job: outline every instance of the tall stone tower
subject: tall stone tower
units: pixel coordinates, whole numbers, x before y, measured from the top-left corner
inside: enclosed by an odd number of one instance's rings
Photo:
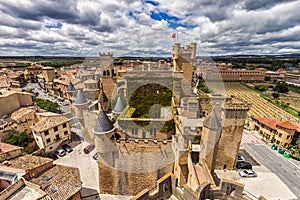
[[[102,70],[102,75],[101,79],[104,89],[105,94],[106,94],[109,101],[110,101],[112,96],[113,96],[114,90],[116,86],[115,74],[113,60],[113,54],[111,53],[99,53],[100,63],[100,67]]]
[[[174,71],[179,71],[183,72],[183,77],[188,81],[186,82],[190,83],[192,82],[194,67],[193,68],[193,63],[196,57],[196,48],[197,44],[195,43],[190,43],[192,44],[186,46],[186,48],[182,47],[181,47],[179,43],[175,43],[173,46],[172,51],[172,56]]]
[[[100,111],[102,106],[102,109],[106,112],[108,112],[109,109],[108,102],[109,104],[108,99],[104,91],[102,83],[100,83],[100,90],[98,98],[98,107]]]
[[[201,149],[200,158],[205,160],[207,164],[207,165],[211,171],[211,173],[213,173],[215,168],[217,155],[218,151],[219,142],[221,135],[222,127],[220,121],[220,120],[217,116],[216,111],[217,110],[213,109],[212,113],[207,116],[203,123],[203,127],[202,134],[200,142]]]
[[[228,98],[222,107],[222,118],[223,124],[222,133],[219,142],[217,153],[216,165],[214,166],[218,169],[235,169],[235,166],[238,155],[238,153],[240,146],[241,140],[243,133],[245,121],[247,114],[252,105],[250,105],[240,99],[234,98]]]

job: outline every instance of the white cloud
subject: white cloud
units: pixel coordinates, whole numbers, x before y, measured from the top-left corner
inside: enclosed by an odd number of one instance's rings
[[[184,28],[179,31],[178,41],[185,44],[192,42],[198,42],[198,53],[219,54],[235,54],[239,53],[252,54],[299,52],[300,47],[298,43],[300,35],[300,16],[298,15],[299,1],[278,3],[274,0],[267,0],[271,3],[261,5],[252,3],[251,0],[215,1],[206,0],[196,1],[176,0],[172,1],[164,0],[157,0],[158,6],[140,1],[115,0],[107,1],[78,0],[50,1],[45,0],[37,1],[8,1],[0,0],[0,32],[1,38],[0,55],[7,55],[11,54],[18,55],[35,55],[39,54],[50,55],[68,55],[72,56],[93,54],[97,55],[99,50],[112,52],[116,55],[130,55],[134,56],[155,55],[171,56],[171,47],[174,40],[170,35],[176,31],[170,23],[177,23],[180,28],[186,25],[193,25],[193,28]],[[151,11],[161,12],[171,17],[179,18],[168,21],[168,19],[157,20],[151,19]],[[48,28],[44,25],[56,26],[59,22],[63,25],[59,28]]]

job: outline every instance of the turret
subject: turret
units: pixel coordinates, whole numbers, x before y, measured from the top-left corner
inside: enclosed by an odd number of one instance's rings
[[[83,92],[81,91],[83,90],[78,90],[76,98],[74,104],[73,104],[75,108],[75,114],[78,119],[81,123],[83,126],[84,124],[83,110],[87,110],[89,105],[89,103],[86,98]]]
[[[220,137],[221,136],[222,126],[217,116],[216,111],[214,108],[212,112],[204,121],[203,124],[202,138],[201,136],[200,147],[201,149],[200,158],[205,160],[208,166],[211,171],[211,173],[213,173],[215,168],[218,149],[218,145]]]
[[[95,124],[94,128],[92,128],[92,131],[95,137],[94,138],[96,148],[99,155],[99,162],[100,162],[107,165],[108,166],[113,166],[114,164],[114,159],[113,152],[117,152],[117,149],[113,142],[114,140],[115,127],[112,124],[103,110],[101,109],[99,112],[99,114]]]
[[[74,86],[71,81],[70,81],[68,85],[67,91],[66,91],[68,95],[68,98],[70,101],[72,103],[76,93],[76,91],[74,87]]]
[[[121,97],[118,97],[116,104],[112,112],[112,113],[116,116],[120,115],[125,108],[125,106],[126,106]]]
[[[106,112],[108,112],[108,99],[104,92],[102,83],[101,82],[100,94],[99,92],[98,101],[98,106],[99,110],[100,110],[102,106],[102,109]]]

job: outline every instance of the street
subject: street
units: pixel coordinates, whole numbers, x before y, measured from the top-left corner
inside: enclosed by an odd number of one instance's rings
[[[252,156],[262,165],[263,165],[268,169],[279,177],[298,198],[300,198],[300,162],[292,159],[288,159],[283,157],[284,156],[280,154],[276,151],[272,150],[265,145],[259,145],[247,144],[249,145],[244,145],[244,149]]]

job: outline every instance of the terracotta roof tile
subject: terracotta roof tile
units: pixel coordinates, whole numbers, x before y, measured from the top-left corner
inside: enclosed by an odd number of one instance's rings
[[[65,123],[69,121],[69,119],[63,116],[52,116],[48,117],[45,117],[40,119],[35,125],[31,127],[34,131],[39,132],[41,132],[57,126],[61,124]]]
[[[15,150],[22,149],[24,148],[13,145],[2,142],[0,142],[0,146],[1,152],[5,152],[3,153],[13,151]]]
[[[70,198],[75,194],[81,190],[81,181],[79,172],[78,168],[71,167],[58,165],[53,165],[52,167],[42,173],[38,176],[29,181],[40,186],[42,190],[44,190],[52,199],[61,200],[66,200]]]
[[[256,118],[259,122],[275,130],[277,126],[278,126],[289,129],[296,130],[298,132],[300,132],[300,125],[286,120],[282,121],[278,120],[280,119],[272,118]]]
[[[295,123],[293,123],[289,121],[281,121],[276,125],[279,126],[280,126],[284,128],[295,130],[298,132],[300,132],[300,125]]]

